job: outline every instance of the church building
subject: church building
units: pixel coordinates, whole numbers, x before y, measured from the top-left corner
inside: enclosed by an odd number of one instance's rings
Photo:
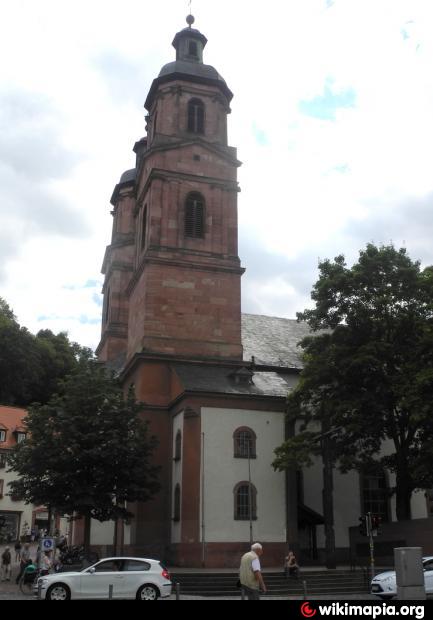
[[[146,136],[135,143],[136,166],[122,175],[112,194],[113,232],[103,263],[104,293],[102,336],[96,355],[119,373],[126,391],[132,385],[137,399],[144,403],[143,415],[150,423],[150,432],[160,440],[156,459],[161,468],[161,491],[150,503],[129,507],[135,516],[125,531],[125,551],[162,558],[173,566],[236,566],[251,541],[259,541],[267,548],[263,560],[266,566],[280,566],[289,544],[301,551],[304,559],[318,559],[323,548],[322,463],[294,476],[273,471],[274,450],[286,438],[285,403],[288,392],[297,382],[301,366],[297,344],[307,333],[308,327],[293,320],[241,314],[241,280],[244,269],[238,254],[238,161],[236,148],[229,146],[227,124],[233,93],[216,69],[203,62],[207,38],[193,26],[194,17],[187,17],[188,26],[175,35],[175,60],[165,65],[151,85],[145,104],[147,114]],[[357,523],[370,487],[361,484],[355,471],[335,480],[337,502],[335,518],[337,548],[344,550],[349,546],[348,527]]]

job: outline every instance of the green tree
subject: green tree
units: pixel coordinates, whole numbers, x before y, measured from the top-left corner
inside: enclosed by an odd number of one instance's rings
[[[312,441],[311,422],[316,429],[322,427],[338,429],[333,438],[333,454],[342,472],[353,468],[362,469],[375,463],[395,473],[396,510],[398,520],[410,518],[410,499],[415,488],[427,488],[433,486],[433,402],[431,398],[433,391],[433,267],[421,270],[419,262],[413,262],[404,249],[397,250],[392,246],[377,247],[371,244],[360,254],[359,261],[348,269],[343,256],[319,263],[320,276],[311,295],[317,306],[298,315],[298,319],[306,321],[316,334],[302,341],[305,365],[298,386],[288,398],[288,415],[290,419],[304,418],[304,428],[297,437],[289,438],[276,452],[275,469],[285,469],[295,462],[305,465],[309,463],[312,454],[320,452],[320,446]],[[393,449],[389,455],[380,455],[384,440],[390,440]]]
[[[85,544],[88,549],[90,541],[90,518],[102,521],[132,517],[126,506],[127,502],[147,502],[159,489],[158,468],[151,464],[151,459],[157,444],[156,438],[149,436],[147,424],[140,416],[142,408],[130,393],[125,397],[119,383],[99,363],[92,361],[81,361],[80,370],[66,379],[61,395],[57,395],[44,406],[38,405],[30,408],[26,421],[28,439],[13,450],[9,462],[10,468],[18,474],[19,478],[11,484],[11,493],[29,503],[44,504],[61,513],[74,514],[85,518]]]
[[[55,392],[59,391],[64,377],[78,369],[80,359],[90,359],[93,355],[90,350],[70,341],[65,333],[54,334],[49,330],[40,331],[35,337],[25,328],[20,326],[13,312],[5,301],[0,297],[0,403],[25,407],[34,402],[45,404]]]

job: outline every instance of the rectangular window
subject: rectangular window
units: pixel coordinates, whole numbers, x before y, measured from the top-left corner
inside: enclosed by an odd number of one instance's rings
[[[19,433],[21,432],[17,433],[17,443],[19,443],[23,442],[26,438],[26,433]]]
[[[6,438],[6,431],[2,430],[0,430],[0,442],[5,442]]]
[[[0,469],[1,469],[6,467],[6,453],[0,453]]]
[[[0,479],[0,497],[3,497],[4,481],[3,479]]]
[[[362,489],[363,511],[364,515],[369,512],[373,515],[380,517],[382,522],[389,522],[388,497],[389,495],[385,475],[382,473],[377,474],[373,473],[371,474],[367,473],[362,476]]]

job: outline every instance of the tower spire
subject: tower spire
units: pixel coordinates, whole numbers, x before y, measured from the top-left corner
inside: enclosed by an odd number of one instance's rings
[[[189,9],[189,13],[187,17],[186,16],[186,21],[190,29],[196,20],[192,14],[192,0],[190,0],[188,1]]]

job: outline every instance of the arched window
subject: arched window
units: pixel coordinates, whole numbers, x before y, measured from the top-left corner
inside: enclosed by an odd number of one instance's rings
[[[178,430],[175,440],[175,454],[174,459],[175,461],[179,461],[181,460],[182,450],[182,434],[180,430]]]
[[[198,193],[190,193],[187,198],[185,208],[185,236],[192,238],[204,238],[204,234],[205,204],[203,196]]]
[[[191,99],[188,104],[188,131],[192,133],[200,134],[204,134],[204,123],[205,109],[204,105],[202,101],[198,99]]]
[[[141,231],[141,240],[140,245],[142,250],[144,249],[146,244],[147,222],[147,205],[145,205],[143,211],[142,210]]]
[[[104,300],[105,305],[104,316],[104,324],[108,323],[110,316],[110,289],[108,289]]]
[[[372,513],[370,514],[381,517],[382,522],[389,522],[389,490],[385,471],[378,469],[373,470],[366,470],[361,473],[361,488],[362,514]]]
[[[250,509],[251,511],[251,520],[257,520],[257,491],[253,484],[250,485],[249,482],[239,482],[234,489],[234,520],[250,520]]]
[[[179,484],[177,484],[174,491],[174,500],[173,515],[173,519],[175,522],[179,522],[181,518],[181,488]]]
[[[253,430],[249,428],[245,427],[241,427],[236,430],[233,435],[234,443],[234,458],[249,459],[247,458],[256,459],[256,436]]]

